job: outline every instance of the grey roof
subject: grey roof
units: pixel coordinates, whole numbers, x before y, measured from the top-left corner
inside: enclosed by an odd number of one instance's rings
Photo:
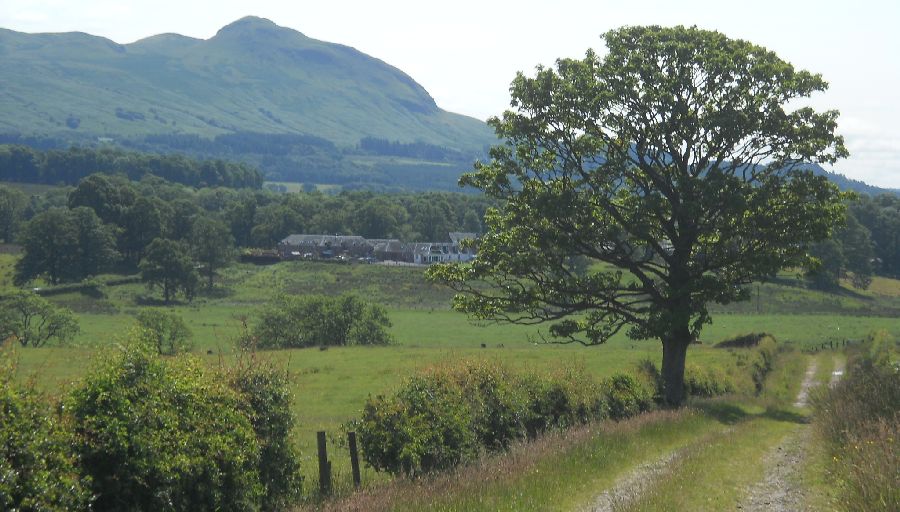
[[[297,234],[292,234],[280,241],[282,245],[297,246],[330,246],[339,245],[343,246],[352,245],[366,245],[367,241],[362,236],[348,235],[319,235]]]

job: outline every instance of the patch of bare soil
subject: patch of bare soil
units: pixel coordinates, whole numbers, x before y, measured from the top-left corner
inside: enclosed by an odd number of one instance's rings
[[[800,511],[804,500],[804,487],[799,477],[800,469],[805,458],[809,439],[809,426],[801,426],[798,431],[787,436],[766,457],[765,462],[767,469],[766,475],[762,481],[758,482],[749,489],[743,503],[738,505],[738,509],[743,511],[776,512]]]
[[[766,476],[749,489],[743,503],[738,505],[738,509],[745,511],[785,512],[802,510],[805,499],[801,473],[802,465],[806,457],[810,434],[810,426],[801,424],[797,431],[785,437],[765,458]],[[805,407],[808,403],[810,390],[817,384],[814,379],[817,367],[815,358],[809,365],[795,403],[794,407]],[[832,374],[830,385],[834,384],[843,373],[842,363],[836,362],[835,370]]]
[[[809,393],[812,387],[816,384],[814,378],[817,368],[817,362],[814,358],[809,365],[796,400],[794,404],[795,407],[804,407],[808,404]]]

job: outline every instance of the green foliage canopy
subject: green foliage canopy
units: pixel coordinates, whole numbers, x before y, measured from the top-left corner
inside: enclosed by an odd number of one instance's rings
[[[92,508],[98,511],[147,510],[205,510],[244,511],[257,510],[264,491],[258,476],[259,452],[256,436],[238,395],[204,369],[203,362],[190,358],[161,359],[157,356],[151,340],[131,343],[99,365],[71,395],[67,407],[74,424],[75,448],[85,474],[90,477],[92,492],[97,496]]]
[[[62,424],[54,420],[48,403],[29,386],[20,385],[15,381],[14,368],[9,359],[9,350],[0,347],[0,447],[0,506],[0,510],[63,512],[88,509],[90,494],[79,474],[71,448],[70,440]]]
[[[190,339],[193,334],[182,318],[174,312],[162,311],[155,309],[144,309],[139,312],[136,319],[139,326],[147,331],[148,337],[153,340],[157,353],[161,355],[173,355],[190,350]]]
[[[554,69],[539,67],[534,79],[518,74],[511,87],[513,109],[489,121],[505,144],[491,148],[491,162],[479,163],[461,182],[484,190],[486,194],[505,202],[487,215],[487,232],[480,241],[478,259],[470,265],[433,267],[431,277],[458,290],[455,308],[481,318],[522,323],[552,322],[549,333],[561,342],[601,343],[627,326],[631,338],[661,338],[667,402],[677,404],[682,401],[686,349],[709,319],[708,302],[726,303],[749,297],[743,284],[806,260],[807,243],[827,238],[846,210],[836,186],[799,168],[804,162],[832,162],[847,155],[841,136],[835,135],[837,111],[817,112],[810,107],[787,108],[827,86],[820,76],[798,70],[762,47],[697,28],[651,26],[614,29],[603,36],[609,51],[603,58],[590,50],[584,59],[560,59]],[[585,257],[594,264],[585,275],[572,270],[571,257]]]
[[[189,300],[193,300],[199,277],[189,253],[189,248],[182,242],[158,238],[152,241],[147,248],[146,255],[139,265],[141,272],[141,278],[151,289],[157,287],[162,289],[165,304],[169,304],[170,300],[180,292]]]
[[[352,294],[333,298],[317,296],[296,296],[278,295],[262,309],[251,336],[259,348],[294,348],[318,346],[381,345],[390,343],[391,337],[387,330],[391,325],[386,312],[381,306],[367,303]]]
[[[111,229],[102,223],[93,210],[85,207],[79,207],[74,209],[52,208],[36,216],[23,227],[19,242],[23,248],[24,253],[15,266],[15,280],[19,285],[38,277],[44,276],[53,284],[68,281],[78,281],[107,269],[116,260],[115,239]]]
[[[57,307],[42,297],[30,291],[14,291],[0,295],[0,342],[13,337],[24,347],[40,347],[53,340],[63,343],[67,342],[78,333],[79,327],[74,315],[69,309]]]

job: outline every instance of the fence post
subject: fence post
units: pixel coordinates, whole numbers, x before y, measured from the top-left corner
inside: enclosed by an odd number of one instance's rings
[[[330,463],[327,459],[326,436],[326,432],[322,431],[317,432],[318,456],[320,492],[324,495],[330,494],[331,488],[331,478]]]
[[[348,442],[349,446],[353,481],[355,487],[359,488],[361,484],[361,480],[358,455],[356,432],[348,432]]]

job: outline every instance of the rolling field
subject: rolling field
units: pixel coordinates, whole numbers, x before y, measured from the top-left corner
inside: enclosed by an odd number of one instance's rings
[[[309,262],[293,262],[264,267],[237,264],[225,270],[219,287],[210,295],[202,295],[190,304],[178,304],[170,308],[182,316],[193,332],[194,353],[212,365],[229,364],[235,359],[235,340],[245,317],[252,324],[254,311],[278,290],[293,294],[338,294],[351,292],[387,308],[396,344],[385,347],[354,347],[273,351],[261,354],[286,366],[293,377],[294,407],[298,423],[297,440],[305,459],[304,470],[310,483],[315,479],[314,445],[315,431],[326,430],[332,437],[340,437],[340,425],[357,416],[367,396],[392,392],[408,376],[424,368],[463,359],[492,358],[518,368],[539,370],[578,365],[598,375],[631,370],[643,358],[660,364],[661,352],[656,341],[631,341],[621,334],[603,346],[587,348],[577,345],[550,345],[540,342],[540,330],[533,327],[476,324],[449,308],[452,292],[424,281],[421,268],[374,265],[345,265]],[[824,341],[861,338],[874,329],[883,329],[900,336],[900,288],[897,281],[877,278],[870,290],[859,292],[847,289],[836,295],[807,290],[786,275],[780,282],[763,284],[753,301],[728,308],[714,308],[713,323],[704,329],[700,344],[689,350],[688,364],[717,366],[739,378],[735,353],[711,348],[714,343],[737,335],[763,331],[771,333],[782,343],[790,343],[802,348],[817,345]],[[20,376],[34,379],[41,388],[55,395],[65,394],[90,365],[93,358],[122,340],[133,323],[134,314],[147,304],[156,304],[155,297],[140,283],[101,288],[102,294],[66,293],[49,298],[76,311],[82,331],[70,346],[18,350]],[[331,445],[338,487],[347,480],[347,458],[340,446]],[[0,254],[0,287],[10,286],[9,275],[15,256]],[[362,477],[368,482],[385,478],[369,470]]]

